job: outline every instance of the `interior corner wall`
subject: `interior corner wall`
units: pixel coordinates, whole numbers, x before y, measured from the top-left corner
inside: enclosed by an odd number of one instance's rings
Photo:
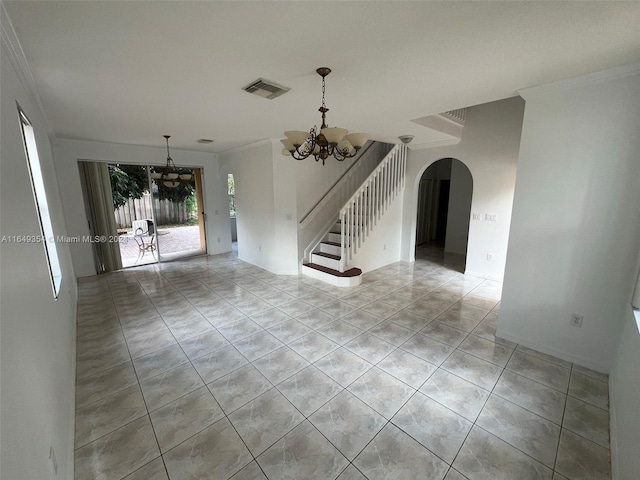
[[[458,254],[466,254],[470,221],[471,216],[470,211],[472,203],[473,182],[471,174],[463,163],[454,159],[451,164],[450,192],[447,221],[445,251]]]
[[[300,269],[299,260],[300,256],[298,248],[298,210],[296,172],[292,167],[291,162],[296,161],[281,154],[281,144],[272,144],[274,203],[274,230],[275,237],[272,264],[272,272],[279,274],[297,275]]]
[[[234,174],[235,191],[238,255],[239,259],[273,272],[273,252],[275,245],[275,227],[274,223],[275,211],[273,154],[271,142],[262,142],[255,146],[236,149],[220,154],[220,176],[226,180],[228,173]]]
[[[12,54],[4,42],[4,31],[0,59],[1,91],[0,118],[2,145],[2,160],[0,164],[0,234],[4,239],[0,245],[0,415],[2,421],[0,432],[0,479],[73,479],[75,384],[75,336],[77,287],[68,244],[56,243],[63,274],[58,301],[54,300],[43,243],[25,243],[6,239],[41,236],[40,227],[30,181],[16,102],[20,105],[33,126],[54,233],[58,236],[66,236],[63,211],[46,120],[21,81],[22,76],[14,65]],[[49,457],[51,447],[54,451],[58,469],[56,477]]]
[[[167,151],[160,147],[150,147],[90,141],[66,140],[57,140],[54,146],[54,155],[60,183],[67,230],[71,236],[89,236],[88,219],[84,202],[78,165],[78,161],[89,161],[143,165],[163,165]],[[174,149],[172,153],[176,166],[203,167],[203,193],[207,217],[205,234],[208,254],[224,253],[231,251],[231,240],[226,175],[223,181],[219,175],[218,160],[216,154]],[[80,242],[71,245],[71,252],[77,277],[96,275],[91,243]]]
[[[574,79],[556,86],[545,86],[525,92],[526,104],[499,325],[498,334],[505,338],[603,372],[609,372],[617,348],[621,323],[628,308],[637,273],[635,268],[640,242],[640,134],[640,76],[637,69],[634,75],[589,82]],[[570,325],[571,313],[584,315],[581,329]]]
[[[473,184],[471,212],[479,214],[481,220],[471,220],[469,226],[466,263],[466,273],[499,281],[503,280],[518,159],[524,102],[519,96],[468,108],[461,141],[454,145],[429,148],[410,148],[408,155],[402,226],[402,260],[411,261],[415,259],[416,220],[419,183],[423,172],[438,159],[455,158],[465,164],[471,172]],[[495,221],[484,220],[486,214],[495,215]]]

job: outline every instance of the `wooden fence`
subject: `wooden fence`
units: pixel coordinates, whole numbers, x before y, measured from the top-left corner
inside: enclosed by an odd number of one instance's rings
[[[145,194],[139,199],[129,199],[125,205],[115,210],[114,212],[117,228],[131,228],[133,220],[151,219],[155,217],[156,225],[182,224],[195,218],[195,214],[190,216],[185,203],[176,203],[169,200],[163,200],[153,199],[153,205],[155,212],[155,216],[152,213],[152,199],[150,194]]]

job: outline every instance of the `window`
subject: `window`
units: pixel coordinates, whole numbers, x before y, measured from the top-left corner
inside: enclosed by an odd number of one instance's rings
[[[30,122],[18,104],[18,111],[25,149],[25,153],[33,191],[36,209],[39,219],[41,235],[41,242],[44,246],[45,256],[47,260],[54,297],[56,299],[58,298],[62,279],[62,274],[51,221],[42,172],[37,149],[34,130]]]
[[[235,186],[233,174],[228,174],[228,189],[229,203],[230,217],[232,218],[236,217],[235,198]]]

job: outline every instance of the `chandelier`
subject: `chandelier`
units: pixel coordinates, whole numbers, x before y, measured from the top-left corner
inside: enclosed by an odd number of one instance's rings
[[[322,160],[323,166],[327,157],[332,156],[338,161],[343,161],[347,158],[354,157],[370,137],[366,134],[360,133],[348,134],[348,129],[338,128],[329,128],[326,124],[326,114],[329,110],[325,104],[325,78],[331,72],[330,68],[322,67],[315,70],[322,78],[322,104],[319,110],[322,115],[322,123],[319,134],[315,125],[310,131],[289,131],[283,132],[287,138],[281,140],[285,148],[282,154],[290,155],[297,160],[303,160],[313,155],[316,161]]]
[[[192,178],[192,174],[188,173],[184,173],[176,168],[173,160],[170,156],[168,140],[169,142],[170,135],[163,135],[166,141],[167,153],[166,166],[160,171],[154,171],[150,173],[151,178],[158,186],[163,185],[169,188],[175,188],[181,185],[189,183]]]

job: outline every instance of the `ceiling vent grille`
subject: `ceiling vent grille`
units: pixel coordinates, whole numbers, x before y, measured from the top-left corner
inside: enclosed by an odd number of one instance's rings
[[[465,124],[466,118],[466,108],[461,109],[453,110],[441,113],[440,115],[462,126],[466,125]]]
[[[243,89],[250,93],[269,99],[273,99],[285,93],[291,89],[286,87],[281,86],[269,81],[260,78]]]

